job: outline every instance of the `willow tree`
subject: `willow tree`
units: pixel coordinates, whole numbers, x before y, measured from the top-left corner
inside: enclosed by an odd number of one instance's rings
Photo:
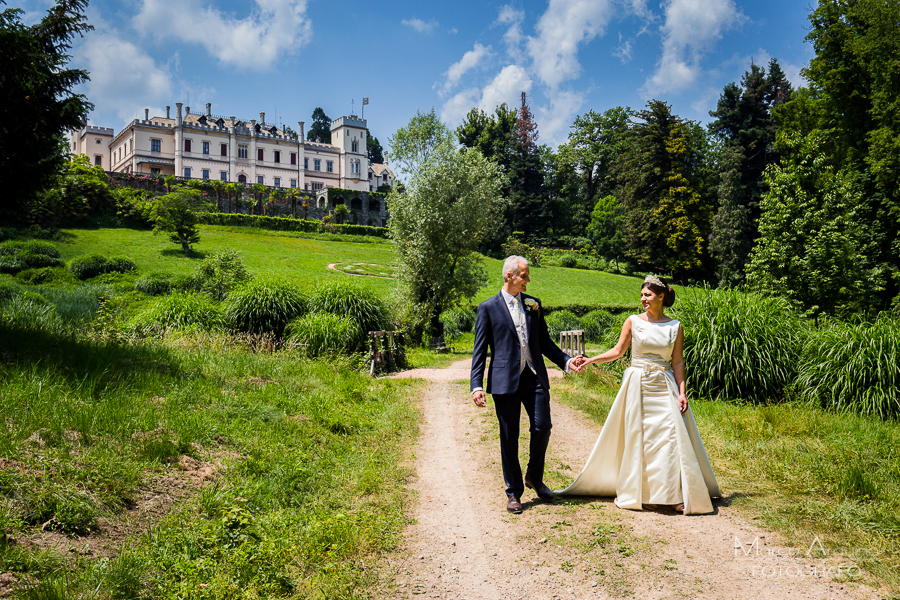
[[[453,134],[432,112],[419,113],[390,139],[393,160],[402,165],[409,178],[404,191],[392,190],[387,200],[390,215],[389,230],[395,246],[401,295],[416,332],[421,333],[428,324],[433,336],[442,333],[439,317],[443,311],[471,299],[489,281],[481,257],[476,251],[481,238],[494,226],[493,219],[502,212],[504,201],[500,193],[506,179],[499,166],[476,149],[457,150]]]

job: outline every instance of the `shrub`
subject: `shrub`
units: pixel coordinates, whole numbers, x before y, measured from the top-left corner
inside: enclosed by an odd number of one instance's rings
[[[4,273],[13,274],[18,272],[27,268],[27,264],[17,256],[13,256],[2,254],[0,254],[0,273]]]
[[[317,285],[309,300],[309,308],[310,312],[331,313],[348,317],[355,326],[358,335],[351,346],[355,349],[363,349],[367,338],[367,332],[392,329],[391,313],[387,305],[377,293],[347,278],[334,278]]]
[[[16,274],[16,279],[24,283],[34,285],[42,284],[52,281],[56,275],[55,271],[50,267],[43,267],[45,268],[27,269],[23,270]]]
[[[23,251],[29,254],[40,255],[52,258],[59,259],[61,256],[60,251],[53,245],[47,242],[32,240],[34,241],[25,242],[22,246]]]
[[[843,409],[884,418],[900,417],[900,321],[883,316],[874,322],[864,323],[829,322],[811,333],[805,346],[799,369],[798,390],[802,398],[832,409]]]
[[[584,330],[586,341],[598,342],[602,339],[609,329],[614,328],[618,332],[616,325],[616,320],[609,311],[601,310],[594,310],[581,317],[579,321],[579,328]]]
[[[136,280],[134,286],[137,291],[149,296],[153,296],[166,295],[175,289],[177,280],[176,276],[170,273],[158,272],[151,272],[143,275]]]
[[[293,285],[275,280],[267,280],[254,280],[237,288],[230,293],[225,302],[225,321],[227,326],[237,331],[253,333],[263,333],[270,332],[282,337],[285,326],[292,320],[307,312],[308,300],[304,294]]]
[[[559,266],[566,268],[575,268],[578,263],[577,259],[574,255],[570,254],[564,254],[559,260]]]
[[[0,303],[7,301],[18,295],[21,291],[19,286],[14,283],[10,282],[0,282]]]
[[[42,292],[55,307],[57,313],[64,321],[73,322],[86,322],[92,320],[98,311],[101,297],[105,297],[108,293],[105,288],[93,285],[82,285],[77,287],[68,287],[57,289],[46,289]]]
[[[153,304],[130,320],[125,327],[127,333],[143,336],[159,336],[171,331],[176,331],[194,328],[210,331],[221,328],[224,322],[222,306],[202,294],[190,293],[178,293],[156,299]]]
[[[250,280],[252,276],[243,264],[238,253],[232,250],[225,250],[208,257],[203,260],[198,267],[193,277],[195,288],[216,300],[222,300],[237,286]]]
[[[444,331],[445,337],[453,338],[458,337],[463,333],[472,331],[475,323],[476,313],[468,307],[456,307],[441,314],[440,319],[444,324]]]
[[[92,254],[74,258],[69,263],[69,271],[77,278],[81,280],[89,279],[102,274],[111,273],[123,273],[136,270],[136,264],[130,259],[126,257],[116,257],[108,258],[99,254]]]
[[[805,326],[786,300],[733,289],[697,289],[684,293],[671,314],[682,322],[685,332],[684,355],[688,377],[692,387],[703,396],[715,399],[743,399],[753,402],[765,402],[782,397],[795,378],[805,333]]]
[[[334,354],[354,349],[361,334],[358,327],[349,316],[330,313],[312,312],[290,322],[285,329],[285,338],[292,343],[300,345],[309,356],[317,356],[325,354]]]
[[[559,332],[580,329],[580,323],[578,318],[573,312],[566,310],[558,310],[551,313],[546,316],[546,322],[551,339],[555,341],[559,339]]]
[[[13,241],[0,242],[0,272],[14,273],[31,268],[41,268],[61,265],[59,250],[50,243],[38,241],[23,242]]]

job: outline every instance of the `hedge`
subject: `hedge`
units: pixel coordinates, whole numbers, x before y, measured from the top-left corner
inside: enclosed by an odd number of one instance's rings
[[[388,228],[362,225],[324,223],[319,221],[267,216],[226,213],[200,213],[198,217],[199,223],[209,225],[237,226],[279,231],[294,231],[312,233],[329,233],[368,236],[387,238]]]

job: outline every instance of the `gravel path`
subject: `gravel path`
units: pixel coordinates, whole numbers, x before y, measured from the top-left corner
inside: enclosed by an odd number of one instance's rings
[[[637,512],[618,510],[609,498],[575,498],[546,505],[526,491],[523,515],[509,515],[505,509],[495,417],[492,409],[478,409],[469,399],[468,386],[458,382],[468,380],[468,360],[445,369],[424,369],[397,375],[420,377],[429,381],[418,400],[423,414],[420,440],[414,450],[416,478],[412,484],[419,501],[410,510],[413,521],[406,531],[404,548],[389,561],[394,586],[384,592],[390,598],[500,599],[613,598],[627,596],[643,599],[684,598],[844,599],[881,598],[877,591],[853,580],[857,569],[840,555],[818,559],[805,556],[811,541],[798,541],[802,548],[788,548],[776,534],[760,529],[720,501],[714,515],[682,517],[667,510]],[[590,452],[601,427],[567,406],[555,403],[552,408],[554,425],[547,467],[574,478]],[[527,448],[525,425],[521,447]]]

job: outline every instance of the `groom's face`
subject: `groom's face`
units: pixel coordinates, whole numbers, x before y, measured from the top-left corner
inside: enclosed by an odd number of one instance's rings
[[[519,273],[517,274],[507,273],[507,285],[509,294],[515,296],[522,292],[526,292],[527,285],[530,281],[528,264],[519,262]]]

